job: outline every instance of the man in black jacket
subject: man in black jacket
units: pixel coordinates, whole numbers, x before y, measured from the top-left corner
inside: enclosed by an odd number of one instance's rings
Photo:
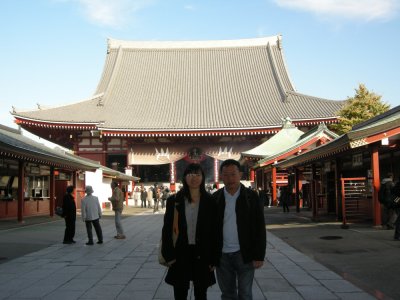
[[[229,159],[220,164],[220,173],[225,187],[212,194],[217,204],[218,257],[217,268],[217,277],[219,286],[222,292],[221,299],[241,299],[252,300],[252,286],[255,269],[262,267],[264,262],[266,246],[266,233],[263,209],[260,205],[259,199],[257,193],[245,187],[240,182],[242,174],[239,162]]]

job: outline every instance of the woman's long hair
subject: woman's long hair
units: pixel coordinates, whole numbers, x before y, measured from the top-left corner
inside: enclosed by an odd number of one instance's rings
[[[186,168],[183,174],[182,183],[183,181],[183,188],[177,193],[177,197],[179,197],[179,198],[183,196],[187,198],[190,203],[192,201],[189,187],[186,181],[186,176],[187,174],[196,173],[201,173],[202,177],[202,181],[199,188],[200,190],[200,195],[202,196],[207,193],[206,189],[205,188],[205,175],[203,170],[200,165],[201,164],[194,163],[190,163]]]

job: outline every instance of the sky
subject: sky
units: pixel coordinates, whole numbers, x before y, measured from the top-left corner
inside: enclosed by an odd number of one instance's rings
[[[93,95],[100,80],[106,57],[107,38],[145,41],[228,40],[281,35],[286,65],[297,91],[304,94],[335,100],[343,100],[353,96],[358,85],[363,82],[370,91],[382,96],[382,101],[394,107],[400,104],[399,88],[400,84],[400,0],[199,0],[195,1],[167,0],[0,0],[0,124],[15,128],[14,120],[10,113],[13,106],[18,110],[35,110],[39,103],[42,107],[58,106],[85,100]]]

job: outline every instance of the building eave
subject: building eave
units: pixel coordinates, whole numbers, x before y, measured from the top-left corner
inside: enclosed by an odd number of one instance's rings
[[[22,126],[33,126],[41,128],[56,129],[80,130],[91,130],[96,129],[99,124],[98,122],[88,122],[90,123],[84,122],[73,122],[75,123],[67,122],[61,122],[63,121],[58,122],[42,120],[36,120],[22,117],[14,115],[15,119],[15,123]]]

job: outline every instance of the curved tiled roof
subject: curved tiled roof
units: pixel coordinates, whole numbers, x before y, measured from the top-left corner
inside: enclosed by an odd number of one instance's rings
[[[271,156],[283,150],[284,149],[288,148],[298,141],[299,139],[304,133],[296,127],[291,125],[289,122],[290,125],[284,125],[282,129],[279,132],[263,143],[254,148],[247,151],[241,153],[241,158],[250,157],[262,159],[266,157]]]
[[[375,142],[380,141],[384,138],[389,138],[398,140],[400,137],[400,106],[397,106],[384,113],[381,114],[361,123],[353,126],[352,130],[331,141],[328,143],[302,154],[279,163],[278,162],[278,167],[285,168],[292,166],[304,165],[320,159],[326,157],[334,156],[337,153],[353,148],[362,147]]]
[[[1,125],[0,126],[0,156],[18,158],[23,160],[41,163],[69,169],[84,170],[90,170],[92,171],[98,168],[98,163],[93,161],[83,160],[79,157],[58,149],[52,149],[40,143],[34,141],[22,135],[20,131]]]
[[[235,130],[280,127],[281,119],[288,116],[294,121],[299,120],[334,119],[343,102],[323,99],[300,94],[296,92],[288,74],[282,51],[280,35],[264,38],[228,41],[180,42],[140,42],[109,40],[106,60],[103,72],[95,94],[91,99],[68,105],[47,109],[13,113],[14,117],[42,122],[81,123],[98,123],[99,128],[105,130],[148,131]]]
[[[62,168],[75,170],[94,171],[97,169],[102,169],[103,173],[114,177],[119,180],[132,181],[137,181],[141,178],[128,175],[101,165],[99,162],[75,155],[61,149],[53,149],[41,143],[35,141],[23,135],[20,130],[13,129],[0,124],[0,157],[7,157],[54,166],[58,168]]]

